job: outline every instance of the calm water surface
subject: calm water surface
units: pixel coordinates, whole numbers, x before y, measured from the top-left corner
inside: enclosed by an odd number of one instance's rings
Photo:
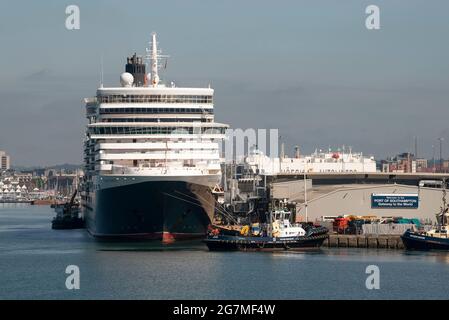
[[[48,207],[7,204],[0,204],[0,299],[196,299],[346,299],[449,299],[449,253],[429,253],[364,249],[323,249],[311,252],[260,253],[230,252],[218,253],[210,252],[199,242],[184,243],[163,247],[156,243],[113,243],[97,242],[83,230],[56,231],[50,229],[50,222],[54,212]],[[380,268],[380,290],[367,290],[365,286],[365,268],[372,263]],[[80,269],[80,290],[67,290],[65,286],[66,275],[65,270],[68,265],[77,265]]]

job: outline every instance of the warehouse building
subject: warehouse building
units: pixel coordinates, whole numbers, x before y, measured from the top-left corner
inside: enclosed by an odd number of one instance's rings
[[[307,193],[307,221],[320,221],[334,217],[347,215],[364,216],[376,216],[380,218],[392,217],[415,218],[422,220],[435,222],[436,218],[435,214],[439,212],[442,205],[443,189],[430,188],[424,187],[405,185],[378,185],[356,184],[350,184],[346,185],[326,185],[312,187]],[[302,197],[295,199],[299,204],[297,208],[297,220],[302,221],[306,220],[306,210],[303,193]]]

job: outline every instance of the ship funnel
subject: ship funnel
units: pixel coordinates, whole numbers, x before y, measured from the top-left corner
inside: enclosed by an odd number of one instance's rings
[[[127,57],[127,63],[125,68],[127,73],[131,74],[134,77],[133,86],[140,87],[145,85],[146,83],[146,68],[141,56],[137,56],[136,53],[131,57]]]
[[[295,158],[300,158],[300,150],[299,146],[295,146]]]

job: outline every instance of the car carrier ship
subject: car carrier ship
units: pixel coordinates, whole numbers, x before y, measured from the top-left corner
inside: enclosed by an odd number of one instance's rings
[[[227,125],[214,122],[213,89],[177,87],[173,82],[166,86],[159,77],[159,70],[166,57],[161,55],[157,47],[156,34],[152,33],[152,40],[144,58],[135,54],[127,59],[126,72],[120,75],[120,86],[106,88],[101,84],[94,98],[85,99],[88,123],[84,143],[85,175],[81,193],[83,210],[87,229],[93,236],[103,238],[144,239],[157,239],[167,243],[179,239],[204,237],[213,215],[216,201],[211,190],[221,181],[221,167],[219,143],[225,136]],[[151,72],[146,74],[145,57],[149,60]]]

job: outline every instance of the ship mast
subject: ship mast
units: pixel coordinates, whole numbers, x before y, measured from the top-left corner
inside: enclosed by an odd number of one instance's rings
[[[151,80],[153,87],[157,86],[159,82],[158,69],[158,65],[157,48],[156,33],[152,33],[152,41],[151,60]]]
[[[146,58],[150,60],[151,68],[151,84],[153,87],[157,87],[160,81],[159,74],[158,76],[159,66],[159,60],[162,58],[168,58],[168,56],[166,55],[161,55],[160,52],[157,47],[157,35],[154,31],[152,34],[152,38],[150,44],[150,48],[147,48],[146,51],[147,53]]]
[[[439,230],[442,230],[446,226],[445,217],[448,209],[446,203],[446,180],[444,177],[442,180],[443,186],[442,184],[443,189],[442,194],[443,192],[442,200],[443,202],[443,206],[441,212],[441,219],[439,225]]]

